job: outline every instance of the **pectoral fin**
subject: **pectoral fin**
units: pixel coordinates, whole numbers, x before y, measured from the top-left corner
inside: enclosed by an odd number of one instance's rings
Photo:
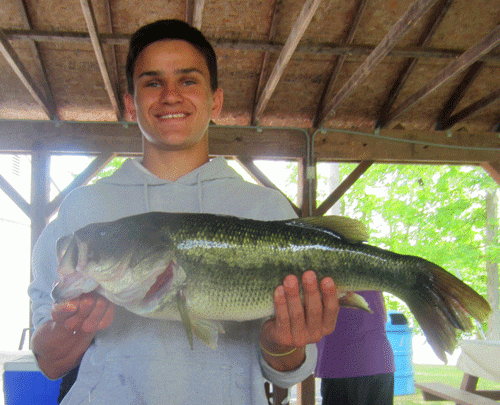
[[[365,299],[362,296],[351,291],[345,291],[343,296],[339,296],[339,305],[345,307],[364,310],[370,313],[373,313]]]
[[[189,311],[186,298],[182,287],[178,292],[176,296],[177,303],[182,323],[183,323],[191,349],[194,349],[193,334],[207,345],[213,349],[216,349],[218,341],[218,333],[224,333],[224,330],[220,322],[199,318],[190,314]]]

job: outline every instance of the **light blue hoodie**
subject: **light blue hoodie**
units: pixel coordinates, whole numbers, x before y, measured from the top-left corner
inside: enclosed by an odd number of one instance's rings
[[[105,331],[100,332],[82,360],[77,381],[62,404],[150,404],[265,404],[264,378],[281,387],[289,387],[313,374],[317,355],[315,345],[307,345],[305,364],[293,372],[281,373],[269,367],[260,354],[258,343],[261,321],[225,324],[226,332],[219,337],[218,349],[212,350],[199,341],[195,341],[195,348],[191,350],[181,323],[146,319],[117,308],[113,325]],[[52,285],[57,280],[55,246],[57,239],[93,222],[109,221],[149,211],[208,213],[231,215],[262,220],[277,220],[295,217],[295,213],[288,202],[279,192],[246,182],[219,157],[173,182],[158,178],[145,169],[138,160],[128,159],[112,176],[98,181],[95,185],[78,188],[65,199],[59,211],[58,217],[45,228],[36,245],[33,254],[34,280],[29,289],[33,312],[33,323],[36,329],[50,318]]]

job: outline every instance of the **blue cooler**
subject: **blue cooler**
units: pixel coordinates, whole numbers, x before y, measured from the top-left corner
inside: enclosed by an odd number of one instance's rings
[[[32,405],[47,404],[56,405],[59,392],[59,387],[62,380],[51,381],[43,375],[37,366],[33,355],[26,355],[16,360],[4,363],[4,370],[3,379],[4,387],[5,405]]]
[[[396,311],[388,311],[388,320],[386,324],[386,330],[388,339],[394,352],[395,364],[394,387],[394,395],[409,395],[415,393],[414,378],[414,373],[412,361],[412,329],[408,327],[408,323],[407,318],[403,314]]]

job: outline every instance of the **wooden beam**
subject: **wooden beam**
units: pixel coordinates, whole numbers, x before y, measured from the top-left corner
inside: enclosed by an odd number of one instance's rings
[[[261,96],[265,83],[269,66],[269,59],[271,54],[269,51],[265,51],[263,55],[259,76],[258,85],[257,83],[254,99],[252,105],[251,125],[257,125],[256,113],[256,109],[259,97]],[[275,0],[273,11],[272,13],[270,27],[268,35],[268,41],[273,41],[277,28],[278,17],[281,7],[282,0]]]
[[[418,20],[432,5],[437,0],[417,0],[398,21],[367,58],[333,98],[326,104],[323,116],[319,117],[321,122],[325,121],[329,115],[333,114],[335,110],[367,77],[396,44],[410,29]]]
[[[378,128],[384,128],[391,122],[387,120],[388,115],[393,105],[417,64],[418,58],[409,58],[401,70],[381,108],[375,127]],[[427,45],[439,26],[454,0],[442,0],[437,6],[432,15],[424,31],[418,41],[417,46],[422,47]]]
[[[8,181],[0,174],[0,189],[3,190],[8,197],[29,217],[31,216],[31,212],[30,203],[26,201]]]
[[[475,62],[480,56],[487,53],[500,43],[500,24],[488,35],[475,45],[465,52],[457,59],[449,64],[443,69],[430,81],[418,91],[404,101],[391,113],[389,115],[388,119],[393,120],[397,118],[420,101],[426,96],[445,82]]]
[[[300,215],[301,210],[291,201],[288,198],[283,191],[280,190],[258,167],[254,162],[253,158],[239,156],[235,158],[242,167],[246,170],[248,174],[252,176],[257,183],[263,186],[279,191],[282,195],[286,197],[297,215]]]
[[[8,63],[31,95],[44,111],[48,118],[51,118],[55,116],[54,106],[50,105],[45,96],[39,89],[23,64],[10,44],[2,30],[0,28],[0,51]]]
[[[471,65],[461,82],[454,91],[447,102],[439,115],[437,119],[436,126],[436,130],[443,130],[447,128],[446,125],[449,120],[450,116],[463,98],[466,92],[482,70],[484,66],[484,62],[478,61]]]
[[[4,33],[10,41],[30,39],[42,43],[90,43],[89,34],[84,32],[50,31],[15,29],[5,29]],[[353,44],[349,45],[332,43],[299,43],[296,49],[297,53],[321,55],[327,58],[338,55],[367,56],[374,52],[375,46],[362,44]],[[389,52],[388,56],[400,58],[409,58],[453,60],[461,56],[465,50],[430,48],[413,46],[395,47]],[[208,39],[216,49],[232,49],[253,52],[281,52],[283,44],[278,44],[255,40],[235,40],[209,37]],[[99,38],[103,45],[114,45],[127,46],[130,39],[130,34],[112,34],[100,33]],[[482,56],[477,60],[500,63],[500,54],[491,53]]]
[[[477,112],[500,99],[500,89],[497,89],[486,96],[480,99],[459,111],[448,118],[448,120],[441,124],[440,129],[444,130],[450,128],[454,125],[466,119]]]
[[[57,119],[56,103],[48,80],[46,70],[42,61],[39,48],[37,43],[32,40],[28,40],[29,46],[31,47],[31,51],[34,56],[34,61],[41,76],[42,82],[42,86],[45,92],[46,102],[50,112],[50,119]],[[23,21],[23,25],[30,30],[32,29],[32,24],[30,16],[29,17],[28,7],[25,0],[17,0],[21,17]]]
[[[500,140],[496,133],[467,133],[462,135],[458,133],[449,138],[447,131],[407,131],[383,129],[378,132],[365,133],[354,131],[333,130],[317,134],[314,141],[314,157],[320,160],[343,162],[353,162],[367,160],[383,163],[440,164],[469,164],[474,165],[486,162],[497,161],[500,153]]]
[[[84,171],[74,178],[72,182],[53,199],[46,207],[46,216],[49,217],[57,211],[64,198],[74,189],[87,183],[109,163],[116,155],[115,153],[102,153],[94,158]]]
[[[110,76],[99,37],[96,20],[90,0],[80,0],[82,10],[87,26],[94,51],[104,83],[105,88],[117,118],[119,121],[123,115],[121,111],[118,94],[117,90],[111,81]]]
[[[255,112],[255,118],[257,122],[260,120],[267,105],[277,85],[283,74],[285,69],[310,22],[322,0],[306,0],[304,5],[291,31],[266,84],[257,103],[257,106]]]
[[[349,175],[324,201],[316,210],[316,215],[320,216],[325,214],[345,193],[371,166],[375,162],[371,161],[362,161]]]
[[[486,162],[481,165],[484,170],[489,173],[489,174],[500,186],[500,161],[497,161],[493,162]]]
[[[142,139],[140,131],[137,125],[132,123],[97,123],[34,121],[0,121],[0,151],[14,153],[25,153],[30,151],[33,141],[38,141],[49,151],[59,153],[97,154],[103,152],[115,152],[119,154],[127,154],[140,155],[142,151]],[[307,138],[305,130],[298,129],[238,127],[216,125],[209,128],[209,146],[211,155],[236,156],[249,156],[257,158],[270,158],[277,157],[293,159],[299,159],[307,155]]]
[[[313,120],[313,127],[319,127],[323,124],[321,117],[325,117],[325,102],[330,96],[339,74],[345,62],[347,55],[344,54],[337,57],[336,61],[334,62],[334,66],[327,81],[326,85],[321,95],[316,114]],[[345,44],[350,45],[353,41],[355,33],[358,27],[364,10],[366,6],[367,0],[360,0],[358,4],[356,13],[346,38],[345,40]]]

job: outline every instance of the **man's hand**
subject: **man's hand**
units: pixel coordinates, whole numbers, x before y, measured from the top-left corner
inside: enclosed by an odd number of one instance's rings
[[[59,378],[78,365],[85,352],[90,345],[97,331],[109,327],[113,320],[115,306],[105,298],[95,293],[87,293],[76,299],[56,304],[52,308],[52,320],[45,323],[38,329],[33,338],[32,346],[39,365],[46,376],[53,379]]]
[[[55,323],[63,324],[69,330],[74,334],[80,331],[87,333],[94,333],[99,330],[108,328],[112,323],[114,315],[114,304],[110,303],[106,298],[94,293],[83,294],[76,299],[56,304],[53,304],[51,315]]]
[[[302,284],[304,296],[304,301],[300,298],[299,281],[296,276],[290,275],[285,278],[282,285],[277,288],[274,295],[275,317],[264,323],[260,341],[266,361],[274,368],[280,371],[286,371],[293,370],[301,365],[305,357],[305,345],[319,342],[323,336],[330,334],[334,331],[339,308],[335,285],[331,278],[324,278],[319,285],[314,271],[306,271],[302,277]]]

